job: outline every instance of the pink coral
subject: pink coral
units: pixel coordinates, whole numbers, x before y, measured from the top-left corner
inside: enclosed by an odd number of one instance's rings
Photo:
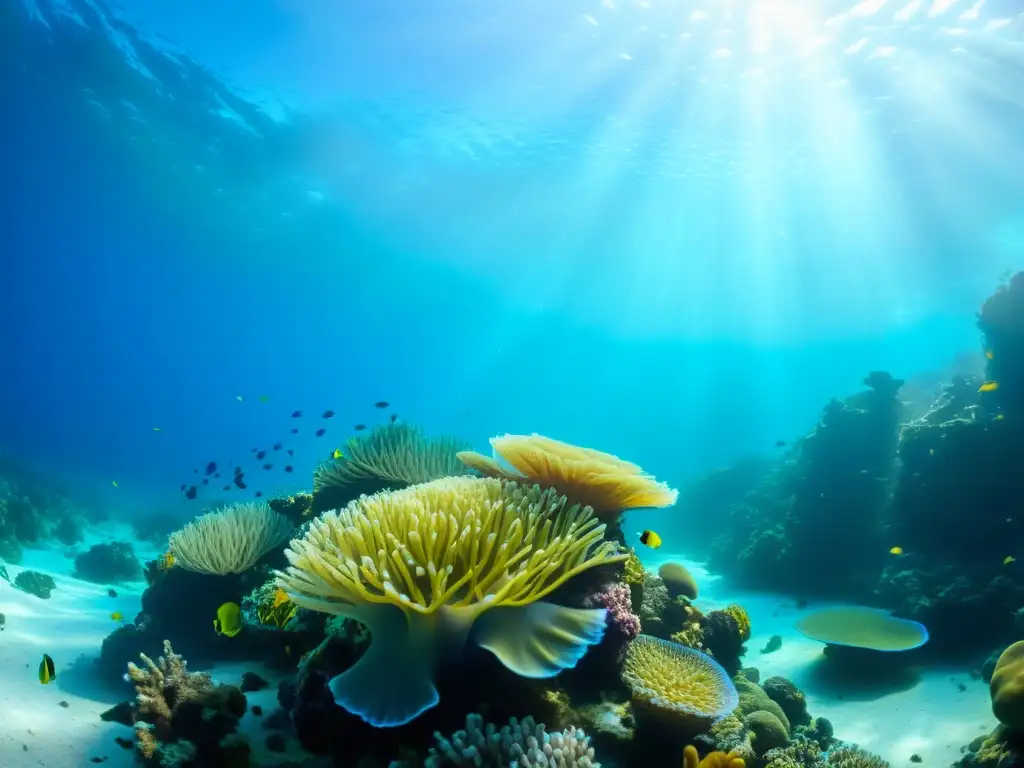
[[[600,605],[608,609],[608,619],[609,629],[620,636],[623,643],[630,641],[639,635],[641,628],[640,619],[632,610],[630,589],[628,585],[621,583],[608,584],[601,590],[592,595],[587,601],[589,605],[594,606]]]

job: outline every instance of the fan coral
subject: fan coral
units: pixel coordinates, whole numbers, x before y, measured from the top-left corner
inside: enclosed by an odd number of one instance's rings
[[[910,650],[924,645],[928,639],[928,632],[921,623],[892,617],[887,611],[861,607],[840,607],[820,610],[807,614],[797,622],[796,629],[809,638],[828,644],[854,647],[880,651],[901,651]]]
[[[635,508],[672,506],[676,502],[678,493],[646,473],[638,466],[606,453],[576,446],[539,435],[506,435],[490,439],[496,459],[491,459],[471,451],[461,452],[458,457],[468,466],[484,474],[509,479],[525,479],[544,488],[554,488],[574,503],[590,506],[596,515],[607,522],[614,522],[623,511]]]
[[[661,565],[659,569],[658,574],[669,590],[671,597],[682,596],[690,600],[696,600],[698,596],[698,585],[689,570],[679,563],[669,562]]]
[[[458,452],[468,446],[456,439],[448,437],[427,440],[417,426],[395,423],[375,427],[369,434],[348,440],[340,458],[326,462],[318,467],[314,474],[312,512],[319,513],[329,509],[339,509],[361,495],[368,495],[387,490],[396,490],[446,477],[467,474],[467,469],[457,457]]]
[[[679,717],[688,722],[704,727],[730,714],[738,705],[738,694],[726,671],[710,657],[696,650],[668,641],[646,635],[640,635],[629,645],[622,673],[623,680],[631,690],[634,702],[656,711]]]
[[[602,541],[604,530],[589,508],[571,507],[553,491],[492,479],[452,477],[355,500],[342,511],[332,511],[313,521],[302,538],[293,540],[286,552],[291,567],[276,574],[279,585],[298,606],[353,618],[370,628],[372,642],[366,654],[351,668],[331,680],[329,686],[338,704],[376,726],[397,726],[409,721],[439,702],[434,680],[436,663],[444,651],[461,646],[472,630],[472,641],[495,654],[507,668],[525,677],[546,678],[575,665],[589,646],[599,642],[605,631],[606,610],[563,608],[541,600],[572,577],[595,566],[624,560],[612,542]]]
[[[737,754],[732,752],[712,751],[701,760],[696,747],[688,744],[684,749],[684,768],[745,768],[745,760]]]
[[[267,553],[287,540],[293,529],[291,523],[264,503],[239,503],[201,516],[170,536],[169,547],[177,565],[187,570],[207,574],[222,575],[246,572]]]
[[[466,729],[456,732],[449,740],[435,732],[436,748],[432,748],[425,762],[425,768],[443,768],[447,766],[472,766],[476,768],[546,768],[551,765],[560,768],[600,768],[600,763],[595,761],[595,753],[582,729],[571,728],[559,733],[547,733],[543,724],[536,724],[532,717],[526,717],[520,722],[512,718],[509,724],[499,729],[492,724],[485,724],[481,715],[471,714],[466,717]]]
[[[1024,641],[1018,641],[1007,648],[999,657],[994,669],[990,683],[990,689],[993,713],[1002,724],[1017,729],[1024,729]]]
[[[881,758],[855,746],[844,746],[829,752],[827,763],[831,768],[889,768],[889,764]]]

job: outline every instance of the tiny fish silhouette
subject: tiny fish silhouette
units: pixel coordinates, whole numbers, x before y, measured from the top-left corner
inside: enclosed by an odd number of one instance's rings
[[[203,478],[202,483],[202,485],[208,485],[209,483],[209,479],[207,478]]]
[[[217,466],[216,462],[212,461],[206,465],[205,474],[207,475],[211,475],[216,472]]]
[[[190,500],[196,499],[197,495],[197,488],[194,484],[187,489],[185,493],[186,498]]]
[[[301,410],[296,410],[291,414],[291,418],[301,418],[303,414]]]
[[[287,449],[287,454],[290,456],[294,456],[294,452],[293,449]]]
[[[323,413],[322,418],[327,419],[332,418],[335,414],[336,413],[332,410],[327,410]]]
[[[314,434],[318,437],[322,436],[326,433],[326,429],[322,428],[319,428]]]
[[[267,470],[268,470],[272,469],[273,465],[270,463],[266,463],[262,465],[262,469]]]
[[[279,451],[283,447],[281,442],[277,442],[279,443],[275,443],[272,447],[274,451]]]
[[[256,458],[259,460],[263,460],[264,459],[266,455],[266,451],[265,450],[261,450],[256,454]]]
[[[787,443],[786,442],[785,440],[777,440],[775,443],[775,447],[785,447]]]
[[[286,473],[290,473],[293,472],[293,468],[291,465],[287,465],[283,468]]]
[[[759,652],[762,654],[770,654],[780,649],[782,645],[782,637],[779,635],[772,635],[763,649]]]
[[[255,495],[256,498],[262,497],[262,491],[256,491],[254,495]]]
[[[390,419],[390,421],[393,425],[397,420],[398,418],[397,414],[391,414]]]
[[[366,426],[363,424],[357,424],[353,427],[355,431],[361,431],[366,429]]]
[[[379,401],[374,404],[375,407],[380,409],[387,408],[390,404],[386,401]]]
[[[299,430],[298,428],[292,428],[291,431],[292,434],[298,434]]]

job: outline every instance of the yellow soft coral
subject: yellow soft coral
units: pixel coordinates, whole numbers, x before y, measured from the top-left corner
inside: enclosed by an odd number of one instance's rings
[[[647,635],[639,635],[628,647],[622,671],[622,679],[630,689],[635,703],[661,714],[679,718],[688,726],[704,727],[730,714],[737,706],[738,694],[726,671],[712,658],[694,649]]]
[[[597,565],[624,560],[613,543],[603,540],[604,528],[587,507],[570,507],[556,492],[494,479],[452,477],[358,499],[313,521],[303,537],[292,541],[286,552],[291,567],[277,574],[278,584],[298,606],[354,618],[369,627],[372,637],[370,648],[354,667],[331,680],[330,687],[338,704],[377,726],[403,725],[439,701],[433,678],[441,655],[461,646],[473,628],[473,642],[494,653],[507,668],[525,677],[546,678],[572,666],[604,633],[606,611],[563,608],[541,600],[573,576]]]
[[[614,521],[622,511],[635,508],[672,506],[676,501],[678,493],[646,473],[638,466],[607,453],[576,446],[539,435],[507,435],[491,438],[491,444],[497,460],[471,451],[462,452],[457,456],[469,467],[486,475],[503,478],[520,478],[547,488],[555,488],[572,502],[590,506],[599,517],[608,522]]]
[[[684,749],[684,768],[745,768],[745,760],[737,754],[732,752],[713,751],[701,759],[697,750],[693,745],[687,745]]]
[[[639,558],[631,548],[626,556],[623,580],[627,585],[638,585],[643,584],[645,575],[645,570]]]
[[[729,604],[723,611],[735,620],[739,632],[740,642],[746,642],[751,637],[751,624],[749,616],[746,610],[740,604]]]

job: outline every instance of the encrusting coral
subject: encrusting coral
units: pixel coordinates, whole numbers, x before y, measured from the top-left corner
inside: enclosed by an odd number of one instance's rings
[[[247,502],[232,505],[201,516],[170,536],[169,547],[177,565],[187,570],[207,574],[221,575],[242,573],[248,570],[270,551],[287,540],[293,530],[291,522],[283,516],[271,510],[267,503]]]
[[[472,642],[493,653],[510,670],[525,677],[547,678],[575,665],[589,646],[599,643],[605,631],[606,609],[569,609],[542,600],[572,577],[598,565],[624,560],[613,542],[603,541],[604,529],[588,507],[566,507],[565,499],[552,491],[494,479],[454,477],[357,499],[340,511],[332,511],[311,522],[303,537],[293,540],[286,554],[291,566],[277,575],[278,584],[299,607],[350,617],[369,627],[373,641],[356,665],[330,680],[329,687],[338,704],[376,727],[403,725],[439,702],[434,680],[441,654],[460,648],[472,631]]]
[[[664,716],[696,733],[729,714],[735,709],[739,701],[737,691],[725,670],[714,659],[696,650],[668,641],[640,634],[628,647],[621,677],[631,692],[634,703],[656,714]]]
[[[314,472],[312,513],[341,508],[361,495],[368,495],[387,490],[396,490],[446,477],[468,474],[468,470],[457,457],[458,452],[467,447],[462,441],[449,437],[427,439],[416,426],[400,423],[376,426],[368,435],[355,437],[347,441],[339,457],[320,465]]]
[[[678,493],[646,473],[638,466],[607,453],[576,446],[536,434],[527,436],[508,434],[490,439],[496,460],[472,451],[461,452],[458,456],[467,466],[487,476],[538,483],[542,488],[554,488],[572,503],[590,506],[598,517],[608,523],[614,523],[622,512],[633,508],[667,507],[676,503]]]
[[[505,726],[498,728],[492,724],[485,724],[481,715],[471,714],[466,717],[466,728],[455,733],[450,739],[435,733],[437,748],[432,748],[425,762],[425,768],[444,768],[448,766],[464,766],[476,768],[546,768],[553,766],[560,768],[601,768],[584,730],[572,727],[562,732],[548,733],[544,725],[535,723],[531,716],[518,721],[514,718]]]

